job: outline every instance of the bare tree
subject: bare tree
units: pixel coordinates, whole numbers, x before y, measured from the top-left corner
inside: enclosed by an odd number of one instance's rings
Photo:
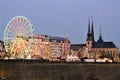
[[[43,50],[43,58],[45,59],[49,59],[51,56],[51,49],[49,44],[44,44],[43,47],[44,47]]]
[[[79,58],[82,58],[83,56],[82,49],[81,48],[79,49],[77,54]]]

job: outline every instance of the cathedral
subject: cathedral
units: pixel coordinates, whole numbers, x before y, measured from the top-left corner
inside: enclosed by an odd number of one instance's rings
[[[100,58],[111,58],[113,60],[116,55],[116,54],[120,53],[118,51],[118,47],[112,42],[107,42],[103,40],[101,32],[101,30],[100,28],[99,39],[96,41],[95,42],[94,36],[94,32],[93,19],[90,25],[90,19],[88,22],[88,30],[87,34],[86,43],[84,44],[71,44],[71,53],[78,54],[80,58],[81,57],[84,57],[91,58],[91,59],[95,57],[96,56],[98,56]]]

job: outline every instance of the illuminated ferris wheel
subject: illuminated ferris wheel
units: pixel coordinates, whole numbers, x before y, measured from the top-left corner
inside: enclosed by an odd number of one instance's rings
[[[22,16],[17,16],[13,18],[12,18],[7,25],[4,33],[4,41],[5,49],[9,58],[25,58],[26,55],[27,57],[27,53],[28,53],[32,43],[33,43],[33,39],[34,33],[33,28],[30,22],[26,17]]]

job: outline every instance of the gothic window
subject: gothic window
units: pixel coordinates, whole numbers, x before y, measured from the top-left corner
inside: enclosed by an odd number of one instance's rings
[[[89,45],[89,42],[88,43]]]

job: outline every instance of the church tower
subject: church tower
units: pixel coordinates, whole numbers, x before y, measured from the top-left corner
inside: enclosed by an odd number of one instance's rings
[[[94,31],[93,22],[93,18],[92,21],[92,27],[91,29],[90,23],[90,19],[89,17],[88,25],[88,29],[86,41],[86,47],[88,50],[89,52],[94,45]]]
[[[89,18],[88,25],[88,29],[86,41],[87,41],[91,40],[91,36],[90,27],[90,20]]]

